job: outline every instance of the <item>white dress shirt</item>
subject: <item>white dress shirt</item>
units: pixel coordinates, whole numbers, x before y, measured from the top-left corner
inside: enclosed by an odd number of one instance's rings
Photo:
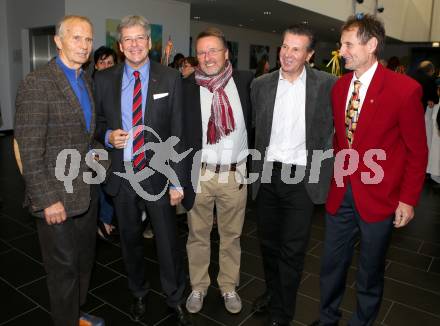
[[[231,77],[224,89],[231,105],[235,123],[235,130],[228,135],[221,138],[216,144],[207,144],[207,134],[208,124],[211,113],[211,106],[213,95],[206,87],[200,87],[200,98],[202,117],[202,129],[203,133],[202,146],[202,162],[210,164],[219,164],[224,165],[241,162],[245,160],[248,154],[248,150],[247,133],[242,108],[238,91],[233,78]]]
[[[360,78],[357,78],[355,74],[353,74],[346,100],[346,109],[347,111],[349,101],[351,97],[352,93],[354,89],[354,81],[358,79],[361,83],[361,85],[359,91],[359,104],[358,113],[360,114],[364,100],[366,96],[367,91],[373,77],[378,65],[378,64],[377,60]]]
[[[274,108],[273,117],[270,140],[267,156],[267,161],[276,161],[284,163],[305,166],[307,161],[306,144],[305,110],[306,84],[306,69],[304,68],[301,74],[295,81],[291,82],[284,78],[280,69],[280,71]]]

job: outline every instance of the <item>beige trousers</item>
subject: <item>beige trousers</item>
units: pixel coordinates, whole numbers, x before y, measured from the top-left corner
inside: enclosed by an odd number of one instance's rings
[[[240,238],[244,221],[247,196],[246,184],[241,183],[246,171],[246,164],[240,164],[235,172],[230,171],[216,173],[203,166],[201,170],[198,190],[193,207],[188,213],[188,222],[189,232],[187,244],[187,249],[189,264],[189,272],[192,289],[206,292],[210,284],[210,278],[208,272],[210,261],[210,235],[213,223],[213,211],[215,203],[217,214],[217,226],[220,239],[219,256],[219,271],[217,282],[222,293],[234,291],[239,282],[240,263],[241,255]]]

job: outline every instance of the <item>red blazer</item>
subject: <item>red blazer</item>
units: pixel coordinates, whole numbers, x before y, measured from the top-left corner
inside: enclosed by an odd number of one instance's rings
[[[346,189],[347,182],[351,183],[355,205],[363,220],[367,222],[374,222],[383,220],[393,215],[400,201],[413,206],[417,204],[424,182],[428,153],[423,108],[421,104],[422,90],[418,83],[404,75],[393,72],[379,64],[368,89],[361,111],[352,147],[359,155],[359,166],[351,175],[340,178],[335,178],[342,168],[336,163],[326,206],[327,211],[332,215],[336,213],[342,202]],[[353,71],[340,78],[333,87],[332,94],[332,103],[335,132],[333,142],[335,157],[342,150],[349,148],[346,137],[345,122],[346,101]],[[371,149],[382,149],[386,155],[386,159],[381,160],[373,156],[373,164],[364,162],[364,154]],[[373,177],[379,169],[383,169],[383,177],[381,181],[375,184],[367,184],[361,180],[362,175]],[[337,186],[336,180],[343,180],[343,185]]]

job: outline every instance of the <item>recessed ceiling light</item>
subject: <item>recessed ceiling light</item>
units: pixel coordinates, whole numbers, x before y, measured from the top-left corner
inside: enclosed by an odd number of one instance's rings
[[[432,47],[440,47],[440,42],[432,42]]]
[[[333,32],[335,31],[335,28],[333,28],[329,29]]]
[[[266,15],[271,15],[271,11],[264,11],[263,14]]]
[[[276,30],[272,30],[273,33],[276,33]]]
[[[243,27],[243,24],[238,24],[239,27]]]
[[[193,19],[198,20],[200,20],[201,17],[199,16],[194,16]]]
[[[309,23],[307,22],[309,21],[306,20],[302,21],[302,24],[306,24],[305,25]]]

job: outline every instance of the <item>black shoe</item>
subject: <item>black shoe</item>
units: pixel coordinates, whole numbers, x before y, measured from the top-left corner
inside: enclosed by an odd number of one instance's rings
[[[315,321],[308,326],[338,326],[338,323],[329,323],[331,324],[327,323],[328,324],[322,323],[319,319]]]
[[[190,319],[187,312],[186,311],[182,306],[183,305],[178,305],[175,307],[171,308],[177,320],[177,325],[182,326],[192,326],[193,324]]]
[[[267,312],[268,310],[269,304],[271,299],[271,295],[267,292],[264,293],[264,294],[256,298],[253,303],[253,311],[260,313]]]
[[[97,232],[98,236],[98,239],[103,240],[110,243],[116,243],[118,242],[117,237],[114,233],[113,230],[111,234],[108,234],[104,224],[103,222],[99,220],[98,223],[98,228]]]
[[[130,308],[130,315],[133,320],[137,322],[138,321],[144,316],[147,308],[146,299],[145,297],[138,297],[140,298],[135,298]]]
[[[275,320],[270,320],[268,324],[268,326],[289,326],[289,323],[282,323]]]

